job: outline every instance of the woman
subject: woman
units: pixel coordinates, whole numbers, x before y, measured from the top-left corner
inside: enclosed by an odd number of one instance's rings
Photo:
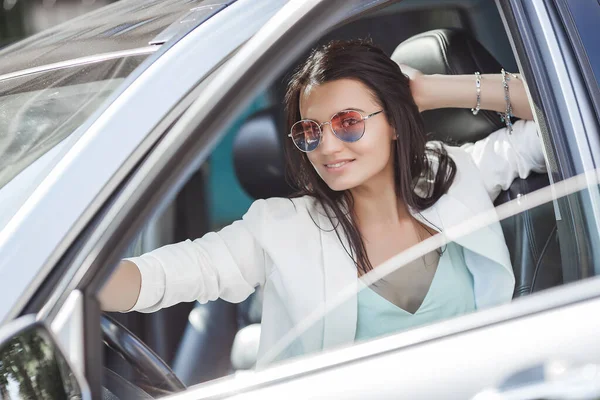
[[[242,302],[259,286],[265,290],[258,366],[288,356],[319,351],[510,301],[515,283],[508,252],[498,224],[461,238],[368,286],[357,279],[380,263],[438,232],[492,207],[492,200],[517,177],[545,169],[543,156],[522,82],[514,75],[427,76],[403,66],[410,80],[383,51],[364,41],[333,42],[314,51],[291,79],[286,97],[289,131],[286,143],[287,172],[300,194],[290,199],[274,198],[256,201],[242,219],[216,233],[208,233],[202,238],[163,247],[141,256],[123,261],[100,295],[104,310],[152,312],[186,300],[205,302],[219,298],[232,302]],[[474,107],[512,115],[523,119],[481,141],[458,148],[427,141],[420,111],[438,107]],[[336,296],[351,287],[357,294],[311,325],[279,355],[266,353],[298,324],[335,303]]]

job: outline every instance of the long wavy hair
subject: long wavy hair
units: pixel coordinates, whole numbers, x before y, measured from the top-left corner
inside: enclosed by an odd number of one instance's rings
[[[362,82],[370,91],[383,110],[386,119],[397,135],[393,157],[396,193],[405,205],[419,212],[432,206],[451,187],[456,171],[456,165],[442,146],[428,146],[423,120],[411,93],[408,77],[403,74],[399,66],[379,48],[366,39],[346,41],[334,41],[313,50],[308,58],[295,70],[288,84],[285,102],[287,121],[287,133],[295,122],[301,119],[299,105],[301,96],[306,88],[341,79],[351,79]],[[355,222],[356,218],[352,210],[354,202],[350,190],[334,191],[321,179],[310,162],[306,154],[297,150],[291,140],[285,140],[286,178],[297,191],[292,197],[310,195],[322,206],[340,239],[340,232],[346,236],[350,249],[344,247],[361,273],[365,273],[373,268],[368,258],[362,236]],[[419,190],[415,190],[418,182]]]

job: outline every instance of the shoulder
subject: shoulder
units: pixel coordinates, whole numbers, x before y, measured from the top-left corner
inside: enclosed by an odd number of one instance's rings
[[[311,237],[315,235],[317,228],[315,222],[318,218],[316,203],[315,199],[309,196],[294,198],[269,198],[255,201],[243,217],[242,223],[245,228],[265,250],[272,252],[280,251],[279,247],[287,243],[286,248],[293,245],[290,240],[294,241],[299,237]]]
[[[276,197],[256,200],[249,208],[243,219],[250,222],[259,223],[263,223],[270,220],[283,220],[295,218],[302,216],[307,215],[317,208],[316,200],[310,196],[303,196],[294,198],[286,198]]]
[[[428,154],[429,159],[435,163],[437,163],[436,153],[440,151],[445,151],[455,163],[463,165],[468,164],[471,158],[468,152],[461,147],[450,145],[438,140],[434,140],[426,142],[426,148],[434,151]]]
[[[438,140],[426,142],[426,149],[431,150],[427,156],[437,172],[438,157],[439,151],[444,151],[454,162],[457,169],[455,182],[463,177],[472,173],[477,174],[478,169],[471,155],[462,147],[455,146],[446,144]]]
[[[440,161],[440,157],[446,156],[453,161],[456,168],[454,178],[451,189],[455,188],[469,182],[474,183],[473,179],[477,179],[479,175],[477,167],[473,161],[471,156],[463,148],[449,145],[438,140],[426,142],[426,156],[430,165],[430,173],[434,176],[424,176],[419,179],[417,187],[431,181],[438,172]]]
[[[480,210],[483,205],[487,206],[491,203],[482,178],[478,168],[470,154],[461,147],[453,146],[445,144],[439,141],[432,141],[427,143],[428,148],[444,149],[447,154],[454,162],[456,169],[453,181],[447,193],[450,196],[469,206],[473,210]]]

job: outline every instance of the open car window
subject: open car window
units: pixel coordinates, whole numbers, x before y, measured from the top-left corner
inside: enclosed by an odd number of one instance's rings
[[[567,256],[580,251],[574,245],[584,248],[596,247],[597,232],[586,235],[587,214],[556,212],[576,209],[589,201],[588,190],[597,191],[597,180],[594,176],[579,176],[575,181],[563,182],[512,200],[488,213],[474,216],[455,226],[444,226],[444,234],[435,236],[408,250],[379,266],[356,284],[342,288],[338,296],[315,310],[307,319],[300,321],[277,343],[264,354],[262,363],[269,365],[279,361],[295,358],[298,353],[289,350],[300,343],[302,334],[310,330],[321,330],[320,321],[336,314],[339,309],[382,279],[408,267],[422,256],[440,249],[440,258],[449,255],[459,258],[480,256],[476,244],[468,246],[465,242],[468,237],[477,239],[483,235],[495,236],[497,240],[505,239],[509,248],[502,255],[501,260],[494,258],[485,265],[496,263],[498,273],[506,282],[512,280],[510,288],[505,285],[503,289],[505,296],[503,301],[479,304],[472,298],[473,308],[453,315],[457,318],[503,304],[518,307],[518,298],[546,290],[570,281],[563,278],[574,270],[578,276],[582,265],[596,265],[596,260],[584,253],[580,253],[580,259],[574,261]],[[189,323],[177,344],[176,354],[165,353],[176,374],[185,382],[203,382],[235,372],[255,368],[261,320],[262,293],[260,289],[240,304],[226,304],[220,300],[203,304],[193,304],[193,310],[182,313]],[[411,330],[435,324],[440,326],[446,322],[449,318],[415,324],[409,328],[381,334],[376,332],[366,339],[360,339],[356,343],[404,334]],[[569,231],[562,228],[566,220],[582,228],[576,244],[569,240]],[[444,292],[444,285],[454,288],[441,277],[439,267],[433,274],[431,285],[437,284],[440,291]],[[470,270],[463,270],[466,283],[471,285],[471,291],[482,291]],[[194,212],[183,214],[189,218],[206,210],[200,204]],[[539,237],[533,232],[526,230],[531,226],[539,226]],[[343,319],[333,317],[331,324],[344,323]],[[210,162],[205,171],[219,171]],[[197,193],[196,199],[207,198],[207,193]],[[205,181],[200,178],[199,187],[206,189]],[[215,224],[207,224],[202,228],[213,229]],[[320,351],[301,355],[308,358]],[[200,235],[187,235],[182,239],[198,237]],[[388,301],[390,309],[398,306]],[[177,201],[185,203],[184,196]],[[599,271],[594,272],[583,276],[592,276]],[[227,202],[229,198],[222,198],[222,202]],[[497,282],[492,276],[489,282]],[[556,215],[563,215],[558,221]],[[357,307],[356,301],[351,307]],[[414,315],[422,308],[418,307]],[[429,294],[428,290],[423,303]]]

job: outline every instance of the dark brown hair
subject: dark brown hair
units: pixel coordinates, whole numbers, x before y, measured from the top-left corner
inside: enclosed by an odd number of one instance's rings
[[[394,160],[396,193],[407,206],[417,211],[421,211],[433,205],[451,187],[456,171],[456,165],[442,146],[426,146],[427,141],[423,120],[412,96],[408,79],[397,64],[379,48],[366,40],[334,41],[313,50],[304,63],[299,66],[290,79],[285,99],[288,133],[292,124],[301,119],[299,105],[301,95],[307,86],[314,86],[341,79],[354,79],[366,85],[383,110],[388,123],[394,128],[398,138],[395,142]],[[305,154],[296,149],[291,140],[285,140],[286,174],[289,182],[298,190],[296,196],[310,195],[321,204],[339,235],[340,225],[347,238],[351,248],[346,250],[353,259],[360,272],[365,273],[373,268],[368,258],[363,240],[354,220],[352,196],[349,191],[334,191],[319,177]],[[421,190],[419,194],[414,191],[418,180]],[[425,176],[432,179],[418,179]]]

